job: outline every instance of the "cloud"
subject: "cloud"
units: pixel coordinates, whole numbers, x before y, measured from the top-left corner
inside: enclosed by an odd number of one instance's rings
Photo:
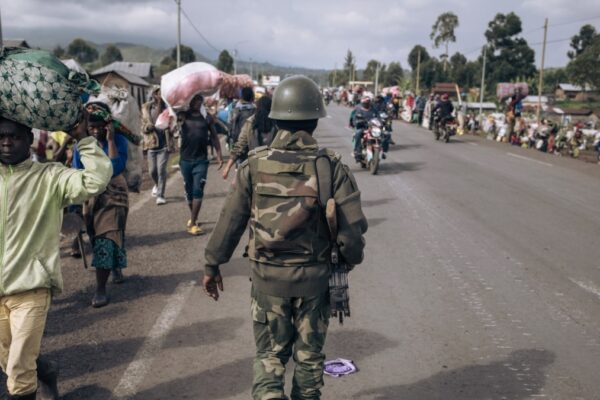
[[[465,53],[483,46],[485,39],[483,34],[489,21],[499,12],[505,13],[513,11],[522,17],[525,38],[532,43],[541,41],[540,27],[547,15],[550,19],[549,39],[557,39],[573,36],[583,23],[555,27],[551,24],[589,17],[590,11],[597,9],[597,0],[505,0],[501,2],[491,2],[480,0],[387,0],[372,2],[361,0],[253,0],[228,0],[225,7],[222,2],[205,2],[182,0],[182,6],[194,24],[217,49],[238,50],[238,57],[247,60],[276,62],[281,64],[325,68],[340,67],[348,48],[354,52],[360,69],[372,58],[387,63],[398,60],[406,68],[408,52],[415,44],[425,45],[431,54],[440,55],[441,49],[432,49],[429,37],[432,25],[439,14],[453,10],[459,17],[460,25],[456,32],[457,42],[450,45],[450,52],[460,51]],[[128,42],[132,41],[159,47],[171,47],[176,39],[176,3],[172,0],[4,0],[2,4],[3,27],[7,38],[12,32],[25,33],[30,43],[49,42],[53,36],[59,38],[83,36],[92,41],[106,40]],[[186,19],[182,18],[182,41],[207,57],[216,59],[218,52],[210,48],[199,36]],[[549,47],[547,65],[562,65],[566,64],[566,43],[556,43]],[[476,58],[477,50],[466,55],[470,58]]]

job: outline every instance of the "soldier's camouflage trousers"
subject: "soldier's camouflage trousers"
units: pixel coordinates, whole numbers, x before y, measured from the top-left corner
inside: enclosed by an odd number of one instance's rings
[[[285,366],[291,355],[296,363],[291,394],[291,400],[320,400],[320,390],[323,386],[323,367],[325,356],[322,351],[325,341],[330,313],[329,306],[329,297],[327,293],[312,297],[285,298],[266,295],[252,288],[252,313],[255,339],[257,350],[254,366],[253,400],[287,399],[284,393],[284,382]]]

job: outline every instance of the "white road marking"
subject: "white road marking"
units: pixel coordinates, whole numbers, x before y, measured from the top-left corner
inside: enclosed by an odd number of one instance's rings
[[[552,167],[554,165],[549,163],[533,159],[528,157],[522,156],[513,153],[507,152],[509,153],[505,153],[509,156],[520,159],[530,161],[543,165]]]
[[[161,313],[135,357],[124,373],[120,381],[113,391],[114,398],[119,399],[130,399],[135,395],[139,386],[149,371],[155,358],[158,354],[167,335],[184,305],[186,299],[195,287],[196,281],[190,281],[178,285],[173,295],[169,298],[168,302]]]
[[[583,289],[599,297],[600,299],[600,288],[595,285],[591,282],[586,283],[581,281],[579,281],[573,278],[569,278],[570,281],[576,284]]]
[[[472,142],[465,142],[468,144],[474,146],[479,146],[479,144]]]

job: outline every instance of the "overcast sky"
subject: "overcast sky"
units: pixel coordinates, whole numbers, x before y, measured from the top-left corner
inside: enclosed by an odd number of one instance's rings
[[[357,59],[358,67],[362,69],[368,60],[374,58],[386,63],[399,60],[406,69],[408,52],[416,44],[422,44],[434,55],[440,54],[442,49],[433,49],[429,36],[432,25],[439,14],[450,10],[458,15],[460,24],[456,31],[457,40],[450,48],[450,54],[460,51],[470,59],[476,58],[485,40],[484,33],[488,23],[499,12],[505,13],[513,11],[522,18],[524,36],[535,50],[538,66],[543,36],[544,17],[549,17],[548,43],[546,66],[562,66],[566,64],[569,41],[553,42],[574,36],[583,24],[590,23],[600,30],[600,0],[360,0],[218,0],[182,0],[182,7],[197,28],[216,49],[237,49],[241,59],[315,68],[341,67],[347,50],[351,48]],[[99,43],[114,41],[140,43],[160,48],[172,47],[176,41],[176,0],[0,0],[4,38],[24,38],[34,45],[53,47],[56,43],[67,44],[72,38],[80,36]],[[218,52],[205,42],[182,15],[182,42],[211,59],[216,59]]]

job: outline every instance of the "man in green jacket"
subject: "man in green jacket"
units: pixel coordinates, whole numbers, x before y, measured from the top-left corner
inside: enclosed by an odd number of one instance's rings
[[[206,293],[216,301],[224,286],[218,265],[228,262],[250,220],[250,240],[248,250],[252,272],[252,313],[257,351],[254,364],[253,398],[257,400],[268,399],[287,399],[283,389],[285,366],[292,354],[296,365],[291,395],[292,400],[319,399],[323,381],[324,345],[330,312],[328,295],[330,240],[323,209],[319,206],[315,160],[320,155],[327,155],[331,162],[333,188],[332,193],[337,209],[339,251],[347,264],[355,265],[362,262],[364,244],[363,234],[367,231],[367,222],[362,212],[358,187],[347,166],[341,163],[339,154],[326,150],[320,150],[312,135],[318,125],[318,119],[326,116],[323,100],[316,84],[305,76],[295,76],[283,80],[274,93],[270,118],[274,119],[279,129],[270,147],[257,148],[241,166],[205,252],[206,262],[203,284]]]
[[[31,161],[29,148],[34,139],[30,128],[0,116],[0,366],[7,375],[8,399],[32,400],[36,398],[38,375],[43,382],[49,371],[36,370],[43,332],[52,294],[61,293],[63,283],[60,269],[59,238],[62,223],[63,207],[81,202],[104,191],[112,175],[112,164],[93,137],[88,137],[86,117],[82,115],[81,121],[70,133],[77,143],[85,171],[67,168],[57,163],[42,164]],[[57,398],[55,376],[52,391],[52,398]]]

